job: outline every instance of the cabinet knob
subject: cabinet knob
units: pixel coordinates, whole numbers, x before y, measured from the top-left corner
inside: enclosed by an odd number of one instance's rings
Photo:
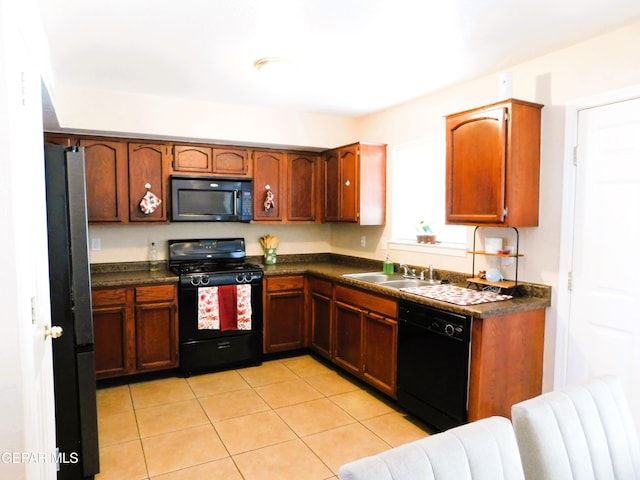
[[[346,186],[350,186],[351,183],[350,180],[347,180],[345,183]]]
[[[49,337],[53,339],[61,337],[63,333],[63,331],[62,327],[58,326],[52,326],[46,325],[45,328],[44,335],[45,339]]]

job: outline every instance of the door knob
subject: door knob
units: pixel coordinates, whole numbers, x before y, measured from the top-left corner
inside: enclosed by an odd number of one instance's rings
[[[53,339],[61,337],[63,333],[63,331],[62,327],[58,326],[52,326],[46,325],[44,334],[45,338],[51,337]]]

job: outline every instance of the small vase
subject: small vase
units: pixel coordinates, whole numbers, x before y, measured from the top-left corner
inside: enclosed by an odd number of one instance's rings
[[[276,257],[277,253],[275,248],[268,248],[264,249],[264,254],[265,264],[267,265],[272,264],[276,264]]]

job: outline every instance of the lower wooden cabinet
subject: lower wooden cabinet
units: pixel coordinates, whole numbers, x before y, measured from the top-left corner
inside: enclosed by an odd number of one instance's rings
[[[397,347],[397,320],[371,312],[364,316],[363,360],[362,365],[362,374],[365,380],[380,390],[392,396],[396,395],[396,369]]]
[[[134,369],[132,358],[135,351],[129,348],[134,343],[135,328],[130,319],[130,309],[127,305],[127,288],[101,288],[92,290],[93,319],[96,368],[96,375],[98,379],[125,375]]]
[[[334,349],[333,362],[369,383],[381,391],[393,397],[396,395],[397,320],[397,301],[340,285],[334,287]]]
[[[333,333],[333,311],[332,307],[333,303],[333,284],[328,281],[316,278],[310,277],[307,282],[307,300],[308,304],[307,309],[310,334],[310,346],[313,350],[327,359],[331,359],[333,355],[332,341]]]
[[[473,319],[469,380],[468,421],[473,421],[495,415],[511,418],[511,405],[536,396],[542,392],[543,358],[544,347],[545,309],[527,311],[510,313],[502,316]]]
[[[92,294],[95,354],[96,358],[96,375],[98,379],[108,378],[150,371],[174,368],[178,366],[177,288],[175,284],[163,284],[159,285],[135,286],[93,289]]]
[[[296,276],[267,277],[264,298],[264,352],[269,353],[295,349],[306,346],[305,307],[304,275]]]
[[[265,277],[265,352],[275,352],[307,346],[316,353],[391,397],[396,398],[397,371],[397,302],[394,298],[372,293],[311,275],[307,277],[297,276]],[[469,379],[468,416],[470,421],[494,415],[509,417],[512,404],[540,393],[542,378],[545,314],[544,308],[485,318],[474,318],[472,337]],[[106,308],[104,314],[111,316],[115,328],[121,315],[118,304]],[[120,368],[117,361],[118,349],[110,352],[115,358],[113,369]]]

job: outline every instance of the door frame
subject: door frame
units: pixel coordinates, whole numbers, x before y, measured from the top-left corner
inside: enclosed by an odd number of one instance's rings
[[[556,341],[554,369],[553,389],[565,387],[567,382],[566,377],[568,357],[569,331],[569,324],[571,309],[571,292],[569,288],[569,277],[572,267],[574,235],[574,222],[576,183],[576,170],[574,166],[574,152],[578,139],[578,115],[583,110],[599,107],[614,103],[640,98],[640,84],[630,87],[575,100],[567,103],[565,107],[565,133],[563,163],[563,180],[560,237],[560,250],[558,278]]]

